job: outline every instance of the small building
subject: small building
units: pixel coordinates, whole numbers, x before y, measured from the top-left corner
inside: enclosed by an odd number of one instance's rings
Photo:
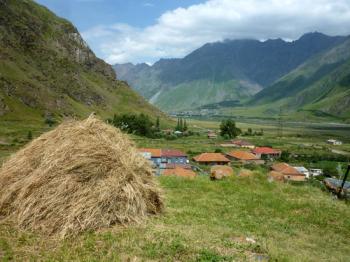
[[[310,174],[309,170],[302,166],[294,166],[295,169],[299,172],[305,175],[307,177],[305,178],[310,178]]]
[[[188,157],[186,154],[179,150],[173,149],[161,149],[161,163],[163,163],[170,164],[168,163],[177,164],[187,164],[188,162]]]
[[[243,140],[232,140],[231,143],[237,147],[243,148],[254,149],[255,147],[254,145],[247,141]]]
[[[200,164],[207,165],[226,165],[230,163],[230,160],[224,155],[220,153],[203,153],[193,158],[194,161]]]
[[[274,171],[283,174],[286,181],[304,181],[306,180],[306,176],[298,171],[297,169],[293,167],[286,163],[278,163],[273,165],[272,164],[271,169]]]
[[[179,150],[173,149],[164,149],[146,148],[142,148],[138,150],[146,159],[151,160],[155,167],[164,168],[166,164],[188,164],[188,158],[186,154]]]
[[[217,134],[214,132],[213,131],[209,131],[207,135],[208,138],[211,139],[216,139],[217,138]]]
[[[252,153],[244,151],[230,151],[226,156],[231,160],[239,162],[244,164],[248,163],[259,164],[264,164],[264,160],[262,160]]]
[[[159,166],[161,162],[161,149],[149,148],[142,148],[138,149],[139,153],[148,160],[150,160],[153,164],[155,167],[159,167]]]
[[[323,170],[322,169],[318,169],[312,168],[314,169],[310,169],[310,175],[313,177],[321,175],[323,175]]]
[[[231,143],[224,143],[219,145],[222,147],[229,147],[234,148],[232,147],[237,147],[237,146]]]
[[[172,175],[181,177],[192,178],[196,177],[197,175],[195,172],[190,169],[187,169],[180,166],[175,166],[174,168],[170,168],[164,169],[161,171],[161,175],[168,176],[172,176]]]
[[[256,155],[258,158],[265,159],[275,159],[280,157],[282,152],[278,149],[274,149],[269,147],[256,147],[256,148],[252,150],[252,153]]]
[[[343,144],[342,141],[337,140],[333,139],[329,139],[326,141],[328,144],[335,145],[342,145]]]

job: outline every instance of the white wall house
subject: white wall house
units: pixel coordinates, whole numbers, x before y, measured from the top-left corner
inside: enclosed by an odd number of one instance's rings
[[[307,177],[305,178],[310,178],[310,174],[309,170],[302,166],[294,166],[295,169],[300,173],[305,175]]]
[[[342,141],[337,140],[333,139],[328,139],[327,142],[328,144],[335,145],[342,145]]]

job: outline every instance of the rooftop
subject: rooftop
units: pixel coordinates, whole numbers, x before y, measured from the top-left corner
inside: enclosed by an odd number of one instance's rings
[[[281,150],[277,149],[275,149],[268,147],[257,147],[251,151],[256,154],[277,154],[281,153]]]
[[[140,147],[139,152],[146,152],[151,153],[152,157],[158,158],[163,157],[187,157],[187,155],[181,151],[180,150],[172,149],[164,149],[146,148],[141,148]]]
[[[286,163],[278,163],[271,166],[272,170],[279,172],[285,175],[304,175],[301,173],[295,168],[291,166]]]
[[[172,149],[161,149],[161,156],[164,157],[187,157],[187,155],[181,151],[180,150]]]
[[[249,142],[244,140],[232,140],[231,143],[239,146],[251,146],[254,145]]]
[[[137,150],[140,152],[144,152],[142,153],[146,152],[151,153],[151,157],[157,158],[161,157],[161,149],[149,148],[141,148]]]
[[[255,155],[249,152],[243,151],[232,151],[227,154],[227,155],[234,158],[241,160],[258,160],[259,158]]]
[[[203,153],[193,158],[197,162],[229,162],[231,161],[222,154],[220,153]]]

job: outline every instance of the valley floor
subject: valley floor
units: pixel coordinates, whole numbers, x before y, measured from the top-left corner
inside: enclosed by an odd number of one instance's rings
[[[190,180],[173,177],[158,177],[159,182],[164,191],[166,202],[166,209],[163,215],[156,217],[150,217],[144,224],[125,227],[116,226],[93,233],[85,233],[75,238],[60,240],[38,234],[21,231],[9,223],[0,223],[0,260],[8,261],[134,261],[255,261],[259,259],[275,261],[347,261],[350,253],[349,237],[350,233],[350,212],[349,203],[337,200],[327,192],[322,190],[320,184],[316,181],[299,185],[267,182],[267,168],[257,168],[252,177],[234,177],[221,181],[211,182],[207,176],[202,175]],[[285,126],[283,138],[276,137],[276,125],[264,123],[237,123],[245,132],[248,127],[258,130],[264,128],[264,136],[243,137],[256,145],[267,144],[294,153],[319,157],[314,163],[304,159],[295,161],[302,164],[319,166],[330,165],[334,167],[340,163],[345,166],[348,160],[341,162],[337,160],[338,154],[331,152],[335,149],[350,153],[348,130],[343,128]],[[138,146],[149,147],[176,148],[188,153],[190,157],[200,152],[212,152],[220,147],[222,139],[214,140],[207,139],[205,134],[208,129],[218,129],[219,123],[214,121],[204,121],[190,120],[188,125],[200,134],[170,141],[163,139],[149,139],[132,136]],[[32,130],[33,137],[50,128],[43,126],[30,126],[17,123],[7,123],[0,128],[0,162],[7,156],[28,142],[27,133]],[[336,138],[346,142],[341,147],[333,147],[326,144],[325,139]],[[335,159],[324,160],[330,157]]]

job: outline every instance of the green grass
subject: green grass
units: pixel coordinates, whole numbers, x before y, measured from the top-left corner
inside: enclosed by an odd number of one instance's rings
[[[160,177],[160,183],[165,192],[166,202],[166,209],[164,214],[157,217],[150,217],[147,222],[141,225],[132,225],[126,228],[116,227],[93,233],[86,233],[74,239],[61,240],[26,232],[16,230],[9,224],[0,224],[0,254],[4,261],[11,259],[19,261],[26,260],[75,261],[123,261],[136,259],[143,261],[245,261],[259,254],[273,261],[347,261],[350,250],[348,239],[350,232],[350,208],[345,202],[337,201],[318,188],[307,185],[299,186],[267,182],[265,174],[256,174],[255,177],[247,178],[235,177],[221,182],[212,182],[206,177],[199,177],[194,180],[186,180],[179,178]],[[257,243],[246,242],[246,237],[253,238]]]
[[[211,81],[203,80],[197,80],[187,83],[182,83],[168,90],[165,90],[160,94],[155,103],[159,107],[163,110],[168,111],[190,110],[205,105],[219,102],[227,100],[240,100],[249,98],[253,94],[255,90],[251,90],[247,87],[243,88],[237,80],[233,80],[217,83],[219,82],[212,83]]]
[[[157,178],[165,192],[166,208],[164,215],[149,218],[143,225],[131,225],[126,228],[116,226],[96,232],[87,232],[74,239],[60,240],[38,234],[19,230],[10,223],[0,223],[0,260],[7,261],[13,260],[76,261],[122,261],[139,259],[135,261],[246,261],[258,255],[277,261],[346,261],[350,248],[347,238],[350,234],[349,205],[341,201],[334,200],[332,196],[311,184],[299,185],[268,183],[266,177],[266,168],[256,168],[256,175],[252,178],[234,178],[218,182],[210,182],[207,176],[201,176],[192,181],[163,177]],[[265,122],[239,122],[238,126],[245,131],[249,127],[255,130],[264,129],[264,137],[242,137],[258,145],[269,145],[300,154],[333,154],[328,150],[335,148],[350,152],[350,147],[348,143],[340,147],[332,147],[326,144],[325,140],[331,133],[336,138],[349,142],[347,131],[330,126],[286,125],[283,138],[276,137],[276,124]],[[193,136],[170,141],[163,139],[151,139],[131,136],[138,146],[178,148],[193,155],[202,152],[213,152],[224,139],[211,140],[206,139],[206,129],[218,130],[219,122],[211,121],[188,120],[187,122],[192,130],[199,132],[199,136]],[[32,131],[34,138],[51,128],[32,119],[32,123],[19,121],[8,121],[0,127],[0,139],[3,143],[0,147],[0,161],[26,144],[28,131]],[[313,164],[319,167],[338,165],[336,161],[322,160]],[[256,243],[245,242],[246,236],[255,239]],[[300,162],[306,166],[311,163]],[[232,149],[222,149],[227,152]],[[234,167],[237,174],[238,167]]]

